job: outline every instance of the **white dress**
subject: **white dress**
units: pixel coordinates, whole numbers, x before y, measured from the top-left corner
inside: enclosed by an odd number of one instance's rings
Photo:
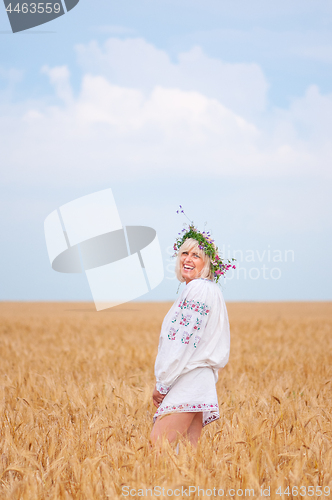
[[[166,395],[154,416],[153,421],[159,416],[175,412],[203,412],[202,418],[203,426],[219,418],[219,410],[216,389],[215,385],[218,379],[218,370],[226,365],[229,359],[230,343],[230,331],[226,305],[221,291],[218,285],[210,280],[199,278],[189,282],[165,317],[162,325],[155,367],[156,387],[159,392]]]

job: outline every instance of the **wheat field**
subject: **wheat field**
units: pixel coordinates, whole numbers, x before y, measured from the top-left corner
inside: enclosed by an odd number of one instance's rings
[[[196,453],[184,439],[177,448],[167,444],[161,454],[150,448],[149,439],[154,411],[151,396],[154,385],[154,366],[161,323],[171,304],[134,302],[98,312],[92,303],[37,303],[1,302],[0,307],[0,332],[1,362],[0,373],[1,407],[0,498],[14,500],[62,499],[185,498],[332,498],[332,329],[332,303],[227,303],[231,328],[231,353],[228,365],[221,371],[217,385],[221,418],[205,427]]]

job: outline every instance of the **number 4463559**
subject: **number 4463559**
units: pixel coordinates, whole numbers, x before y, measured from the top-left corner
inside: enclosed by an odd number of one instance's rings
[[[313,486],[294,486],[291,488],[288,486],[283,492],[281,487],[278,488],[276,492],[277,495],[283,495],[302,496],[329,496],[330,494],[330,486],[325,486],[322,490],[322,486],[316,486],[316,488]]]
[[[12,9],[12,4],[11,2],[5,10],[10,13],[14,12],[19,13],[33,13],[31,14],[38,13],[59,13],[61,9],[60,3],[55,3],[54,5],[51,3],[33,3],[29,4],[27,3],[23,3],[22,6],[18,3]]]

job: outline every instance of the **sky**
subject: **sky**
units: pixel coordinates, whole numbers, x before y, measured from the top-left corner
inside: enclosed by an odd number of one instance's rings
[[[13,34],[4,8],[0,4],[0,249],[0,300],[36,300],[91,301],[92,297],[85,274],[64,274],[55,272],[51,267],[45,243],[44,220],[53,210],[74,199],[108,188],[112,189],[123,225],[141,225],[153,227],[157,231],[164,262],[165,277],[162,283],[138,300],[175,300],[178,284],[174,276],[171,247],[187,219],[176,212],[180,204],[199,228],[210,230],[225,257],[235,257],[237,267],[221,285],[226,301],[276,301],[331,300],[331,234],[332,140],[332,3],[327,1],[203,0],[97,0],[81,0],[74,9],[51,22],[29,30]]]

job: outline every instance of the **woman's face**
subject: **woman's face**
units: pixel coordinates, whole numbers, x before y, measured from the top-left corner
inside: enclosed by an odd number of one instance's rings
[[[180,261],[181,276],[185,279],[187,285],[192,279],[198,278],[204,266],[204,262],[202,256],[196,252],[198,251],[194,249],[190,250],[181,252]]]

